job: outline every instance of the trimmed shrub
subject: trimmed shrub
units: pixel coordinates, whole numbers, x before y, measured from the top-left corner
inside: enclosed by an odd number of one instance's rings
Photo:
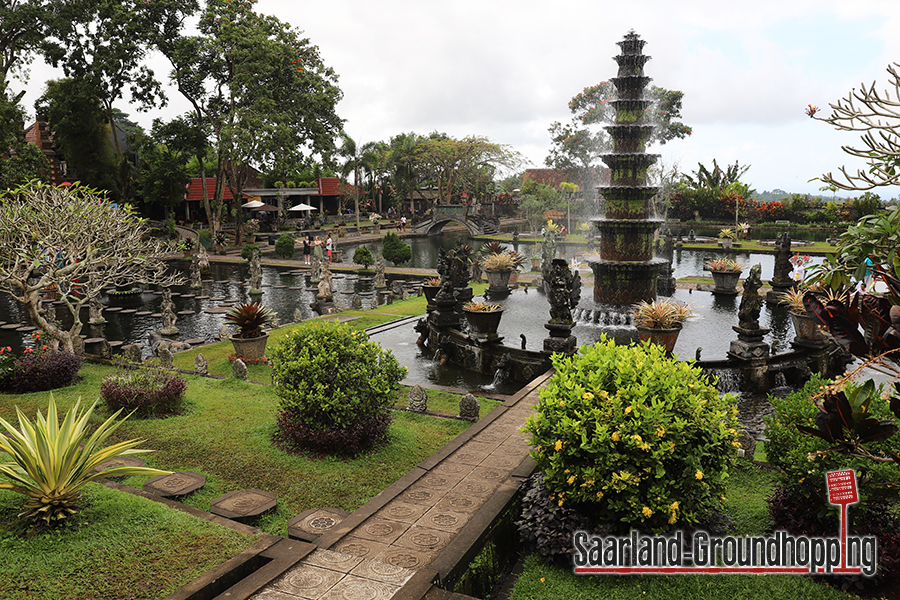
[[[618,346],[603,335],[597,344],[582,347],[574,357],[556,354],[551,358],[556,372],[540,392],[540,403],[524,428],[531,433],[532,456],[544,474],[544,485],[557,506],[573,506],[596,521],[608,523],[617,534],[633,528],[660,533],[676,527],[696,524],[722,505],[728,471],[735,459],[738,433],[737,410],[730,396],[722,397],[699,368],[667,357],[663,348],[653,344]]]
[[[360,264],[367,270],[375,261],[370,251],[367,246],[361,244],[355,251],[353,255],[353,263]]]
[[[172,414],[179,412],[187,385],[186,380],[174,373],[157,369],[142,368],[137,370],[118,373],[105,378],[101,384],[100,395],[111,411],[123,410],[132,411],[139,416],[158,416]]]
[[[282,234],[278,239],[275,245],[275,254],[282,258],[289,259],[293,257],[295,248],[294,243],[294,238],[289,234]]]
[[[372,446],[384,438],[392,418],[393,394],[406,373],[393,355],[368,339],[365,333],[334,322],[309,323],[291,333],[271,350],[275,391],[280,398],[278,419],[279,438],[288,445],[315,449],[321,451],[355,454]]]
[[[383,237],[382,255],[385,259],[390,261],[397,265],[404,263],[410,260],[412,256],[411,247],[402,241],[397,234],[393,232],[389,232]]]
[[[25,393],[45,391],[67,386],[74,382],[83,361],[82,357],[68,352],[50,350],[37,353],[27,353],[15,360],[14,366],[0,381],[0,388],[15,393]]]
[[[243,248],[241,252],[241,257],[249,262],[252,258],[254,249],[256,250],[260,250],[260,256],[262,253],[258,245],[254,244],[246,244]]]

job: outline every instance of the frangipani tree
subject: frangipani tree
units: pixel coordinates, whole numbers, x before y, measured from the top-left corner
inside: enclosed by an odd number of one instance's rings
[[[16,189],[0,192],[0,288],[22,304],[34,324],[59,342],[62,349],[75,352],[82,350],[80,309],[90,298],[99,296],[106,287],[136,283],[167,285],[181,283],[181,275],[169,273],[163,259],[166,251],[161,243],[150,238],[146,223],[128,206],[113,207],[102,194],[80,185],[54,186],[38,182],[31,182]],[[74,319],[67,331],[40,306],[42,290],[55,290]]]

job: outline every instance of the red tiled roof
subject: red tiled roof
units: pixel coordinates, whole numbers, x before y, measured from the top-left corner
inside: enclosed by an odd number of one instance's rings
[[[322,196],[328,196],[341,195],[343,192],[339,178],[335,177],[322,177],[318,179],[319,185],[319,194]]]
[[[201,201],[203,197],[203,188],[201,178],[192,178],[187,187],[187,191],[185,197],[186,201]],[[206,178],[208,195],[211,200],[215,192],[216,178],[212,177]],[[230,200],[234,198],[229,187],[225,184],[224,189],[224,200]],[[242,194],[243,198],[248,198],[247,194]]]

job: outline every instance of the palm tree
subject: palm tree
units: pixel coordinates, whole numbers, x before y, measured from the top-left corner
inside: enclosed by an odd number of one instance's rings
[[[360,224],[359,217],[359,191],[360,171],[366,167],[366,153],[371,151],[375,144],[373,141],[366,144],[359,144],[346,133],[342,131],[340,135],[341,139],[340,147],[337,154],[345,160],[340,172],[341,176],[346,179],[348,175],[352,172],[354,176],[354,207],[357,229]]]

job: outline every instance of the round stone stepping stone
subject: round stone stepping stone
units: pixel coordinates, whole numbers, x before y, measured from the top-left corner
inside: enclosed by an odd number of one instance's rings
[[[94,472],[98,473],[108,468],[121,467],[119,466],[138,467],[142,467],[146,465],[146,461],[143,459],[131,456],[120,456],[103,461],[95,467]],[[112,476],[112,478],[117,478],[122,476]]]
[[[153,291],[151,293],[154,295],[158,295],[156,296],[162,295],[162,292],[160,291]]]
[[[195,298],[195,295],[193,294],[185,294],[181,296],[181,297],[185,299],[190,299]]]
[[[202,279],[201,282],[206,283],[210,283],[214,282],[214,280],[210,278],[211,279]]]
[[[125,343],[122,341],[117,340],[113,341],[109,341],[109,344],[111,348],[116,348],[121,346]]]
[[[229,308],[233,307],[233,303],[221,303],[216,307],[223,308]]]
[[[214,499],[211,504],[210,512],[223,517],[236,520],[252,519],[275,507],[278,504],[274,493],[256,489],[233,491]]]
[[[366,278],[360,277],[359,279],[358,277],[358,281],[362,283],[371,283],[373,280],[373,278]]]
[[[338,508],[326,508],[322,509],[310,509],[291,519],[288,524],[288,532],[290,538],[311,542],[320,536],[330,531],[347,517],[349,513]]]
[[[151,318],[161,318],[163,314],[159,313],[153,313],[149,316],[151,316]]]
[[[16,331],[24,333],[35,331],[38,327],[30,326],[21,326],[16,329]]]
[[[186,495],[204,486],[206,481],[206,477],[199,473],[183,471],[155,477],[144,483],[143,487],[143,491],[156,494],[165,497],[174,497]]]
[[[229,283],[232,281],[228,280],[215,280],[215,283]]]
[[[305,287],[307,288],[303,288],[307,291],[318,291],[318,288],[316,287]]]
[[[213,297],[209,299],[212,301],[217,301],[215,302],[227,300],[226,299],[226,297]]]
[[[190,344],[191,346],[202,345],[206,343],[206,339],[202,338],[191,338],[191,339],[184,340],[186,344]]]
[[[208,308],[203,311],[208,314],[224,314],[228,312],[230,308],[224,307],[211,307],[213,308]]]
[[[210,298],[209,296],[203,295],[198,295],[200,296],[195,296],[195,299],[198,300],[205,300]]]
[[[188,315],[195,314],[195,311],[191,310],[184,310],[176,312],[179,315]]]
[[[129,308],[128,309],[124,309],[120,311],[120,314],[133,314],[137,313],[137,309]]]
[[[288,287],[285,285],[275,285],[274,284],[273,289],[284,289]],[[266,287],[265,283],[262,287]]]
[[[17,329],[22,325],[18,323],[9,323],[1,326],[0,325],[0,329],[10,330],[15,329]]]
[[[104,308],[104,312],[116,312],[120,311],[124,308],[122,307],[118,307],[112,306],[114,307],[108,307]]]
[[[135,316],[145,316],[153,314],[149,311],[143,310],[144,311],[139,311],[135,313]]]
[[[290,286],[289,289],[292,290],[301,290],[306,289],[302,286]]]
[[[344,290],[339,293],[346,295],[353,295],[355,292],[351,290]]]
[[[181,294],[176,292],[172,292],[171,295],[173,298],[181,296]]]

